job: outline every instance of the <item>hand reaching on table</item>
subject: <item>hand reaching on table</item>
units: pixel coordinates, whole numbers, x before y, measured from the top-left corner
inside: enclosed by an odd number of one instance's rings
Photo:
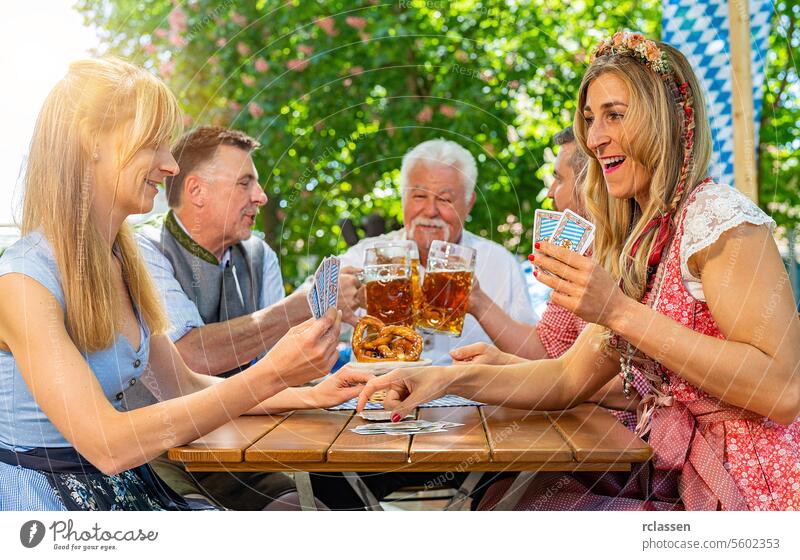
[[[505,365],[514,364],[526,361],[525,359],[502,351],[495,346],[483,342],[479,342],[452,350],[450,354],[455,364],[472,364]]]
[[[376,392],[380,390],[386,390],[386,395],[383,402],[385,409],[393,412],[392,421],[397,421],[415,410],[418,405],[445,395],[452,382],[451,376],[456,368],[438,367],[411,367],[397,369],[385,375],[371,379],[361,391],[357,407],[358,412],[363,410],[369,398]]]
[[[296,386],[328,374],[338,358],[338,345],[342,313],[331,307],[320,319],[309,319],[291,328],[258,363],[272,368],[286,387]]]
[[[348,366],[345,366],[334,374],[328,377],[322,382],[310,389],[310,395],[313,403],[316,408],[327,408],[338,405],[351,399],[357,397],[368,381],[375,377],[373,374],[357,370]]]

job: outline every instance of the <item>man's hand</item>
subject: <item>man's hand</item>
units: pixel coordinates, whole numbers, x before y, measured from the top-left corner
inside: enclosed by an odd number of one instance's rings
[[[455,364],[469,363],[474,364],[501,365],[508,365],[522,362],[526,360],[515,355],[503,352],[495,346],[480,342],[452,350],[450,354]]]
[[[468,302],[468,307],[467,311],[480,321],[480,319],[491,305],[491,300],[485,292],[481,288],[477,278],[473,276],[473,283]]]
[[[355,326],[358,321],[356,311],[361,308],[366,308],[366,292],[365,287],[358,278],[358,274],[362,272],[361,269],[353,267],[342,267],[339,277],[339,291],[337,308],[342,311],[342,320],[347,323]]]

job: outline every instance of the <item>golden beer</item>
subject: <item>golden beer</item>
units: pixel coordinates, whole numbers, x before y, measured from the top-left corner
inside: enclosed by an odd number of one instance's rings
[[[392,274],[388,273],[392,265],[383,265],[380,272],[376,270],[370,270],[370,266],[364,271],[367,275],[366,290],[367,313],[379,319],[388,325],[397,325],[414,326],[414,293],[412,276],[403,274]]]
[[[397,325],[414,326],[416,314],[422,297],[419,279],[419,255],[415,241],[405,240],[381,240],[365,251],[364,271],[368,314],[377,317],[387,324]]]
[[[434,239],[429,249],[422,289],[422,303],[417,318],[417,325],[421,330],[434,334],[439,333],[454,337],[461,337],[465,316],[467,311],[475,267],[476,251],[472,248]]]
[[[418,324],[423,330],[445,334],[457,337],[461,335],[465,316],[472,285],[472,272],[464,269],[459,271],[427,271],[425,277],[422,288],[423,302],[417,318]]]
[[[417,318],[421,310],[423,301],[422,288],[422,284],[420,281],[420,275],[419,271],[420,267],[418,255],[416,258],[412,258],[411,265],[412,284],[413,296],[413,308],[414,324],[418,325],[418,320]]]

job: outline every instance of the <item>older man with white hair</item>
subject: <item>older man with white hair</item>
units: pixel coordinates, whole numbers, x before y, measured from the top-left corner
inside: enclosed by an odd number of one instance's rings
[[[352,247],[341,257],[343,266],[362,267],[365,250],[379,240],[413,239],[418,245],[421,264],[425,267],[431,243],[435,240],[443,240],[474,248],[477,254],[475,273],[482,289],[496,304],[517,321],[534,324],[535,317],[527,295],[527,288],[519,264],[512,254],[500,245],[465,230],[464,224],[476,200],[475,188],[477,177],[477,166],[471,153],[456,142],[442,139],[435,139],[421,143],[406,153],[402,161],[400,183],[403,206],[404,228],[381,236],[366,239]],[[473,316],[467,315],[461,337],[456,339],[443,335],[425,336],[424,357],[432,359],[434,364],[447,364],[452,360],[448,352],[457,347],[478,342],[491,343],[491,339]]]

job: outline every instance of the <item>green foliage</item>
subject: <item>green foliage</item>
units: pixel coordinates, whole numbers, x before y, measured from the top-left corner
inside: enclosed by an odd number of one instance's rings
[[[780,225],[795,227],[800,217],[800,110],[800,81],[798,77],[798,65],[800,61],[800,4],[795,0],[776,2],[769,50],[766,54],[766,82],[760,132],[759,159],[759,179],[760,203],[767,208]]]
[[[79,0],[77,7],[100,30],[107,49],[155,70],[172,86],[193,124],[218,124],[239,128],[261,139],[263,145],[254,158],[270,200],[258,224],[280,256],[285,279],[296,283],[305,273],[303,256],[336,253],[345,249],[337,221],[348,217],[358,224],[364,216],[377,212],[388,218],[402,218],[396,180],[402,154],[418,143],[438,136],[458,141],[475,155],[479,163],[478,200],[467,228],[521,254],[529,253],[533,211],[544,197],[548,147],[553,134],[571,122],[576,91],[587,60],[587,52],[599,39],[621,28],[636,29],[650,36],[659,36],[661,11],[657,0],[542,0],[512,2],[505,0],[412,0],[387,3],[339,1],[197,1],[177,6],[168,0]]]

